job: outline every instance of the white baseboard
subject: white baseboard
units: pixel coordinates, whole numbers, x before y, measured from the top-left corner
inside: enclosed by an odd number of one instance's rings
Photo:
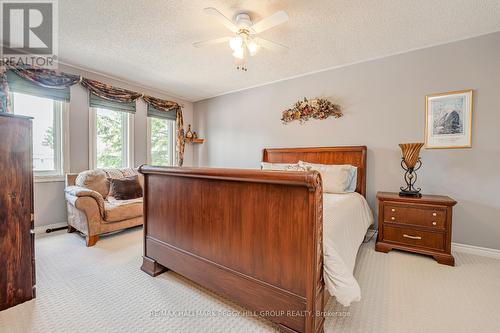
[[[500,250],[482,247],[475,246],[464,244],[456,243],[452,243],[452,251],[460,252],[477,255],[487,257],[498,259],[500,259]]]
[[[34,229],[35,234],[42,234],[46,233],[46,230],[50,228],[56,228],[63,227],[67,226],[67,222],[61,222],[57,223],[45,225],[37,226]]]

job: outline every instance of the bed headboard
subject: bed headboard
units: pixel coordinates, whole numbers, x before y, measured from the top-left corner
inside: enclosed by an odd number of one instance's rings
[[[300,160],[311,163],[326,164],[349,164],[358,167],[357,178],[357,187],[355,191],[366,197],[366,160],[367,146],[342,146],[340,147],[326,147],[304,148],[264,148],[262,162],[279,163],[296,163]]]

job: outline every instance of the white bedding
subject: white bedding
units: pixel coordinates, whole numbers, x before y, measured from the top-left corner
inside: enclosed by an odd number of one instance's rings
[[[323,193],[323,237],[324,259],[324,278],[326,287],[331,295],[336,297],[336,300],[344,306],[348,306],[354,301],[359,301],[361,298],[361,292],[360,287],[353,274],[357,253],[368,228],[373,222],[373,215],[364,197],[358,193],[353,193],[335,194]]]

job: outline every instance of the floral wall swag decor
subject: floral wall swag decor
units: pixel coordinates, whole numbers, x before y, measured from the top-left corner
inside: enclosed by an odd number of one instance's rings
[[[309,100],[305,97],[303,101],[300,100],[296,102],[292,108],[283,111],[281,121],[285,124],[295,120],[299,120],[301,124],[306,121],[312,118],[322,120],[332,116],[336,118],[339,118],[343,116],[340,105],[335,104],[328,100],[323,98],[318,98]]]

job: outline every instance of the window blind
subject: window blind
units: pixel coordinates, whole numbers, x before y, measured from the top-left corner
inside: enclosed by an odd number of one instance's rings
[[[148,117],[160,118],[163,119],[176,120],[176,111],[172,110],[173,111],[165,111],[159,110],[155,108],[150,105],[148,105],[147,114]]]
[[[136,113],[136,102],[124,103],[115,101],[111,101],[100,97],[90,92],[89,103],[90,107],[107,109],[117,111],[131,113]]]

